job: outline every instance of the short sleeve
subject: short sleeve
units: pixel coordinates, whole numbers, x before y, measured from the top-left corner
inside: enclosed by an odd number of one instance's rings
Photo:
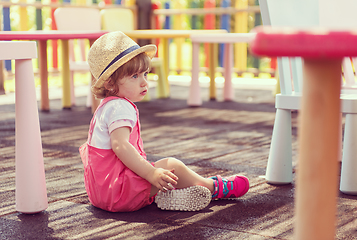
[[[98,110],[95,117],[96,121],[93,131],[92,136],[90,143],[92,146],[103,149],[111,149],[110,134],[116,127],[123,123],[127,125],[132,128],[136,125],[137,119],[136,111],[133,105],[126,100],[121,98],[109,101]]]
[[[121,120],[128,120],[134,123],[136,123],[137,120],[135,108],[127,101],[123,99],[116,99],[118,100],[113,100],[108,102],[104,107],[101,117],[105,118],[104,121],[107,125],[108,127],[116,121]]]
[[[120,120],[118,120],[109,125],[109,134],[111,134],[111,132],[118,128],[123,127],[129,127],[131,132],[132,132],[133,129],[135,125],[135,123],[130,120],[124,119]]]

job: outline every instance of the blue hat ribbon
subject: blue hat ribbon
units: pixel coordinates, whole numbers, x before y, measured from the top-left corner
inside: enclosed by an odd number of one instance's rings
[[[131,52],[140,48],[139,45],[134,45],[130,47],[129,48],[122,52],[112,60],[102,72],[99,76],[99,77],[112,65],[120,59]]]

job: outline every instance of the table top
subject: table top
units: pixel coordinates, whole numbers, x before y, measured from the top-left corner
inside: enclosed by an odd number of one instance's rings
[[[191,34],[195,34],[214,33],[226,33],[228,32],[224,29],[201,30],[183,30],[163,29],[147,29],[143,30],[123,31],[126,35],[132,38],[140,38],[144,39],[157,38],[181,38],[179,37],[185,38],[189,38]]]
[[[306,28],[302,29],[300,28],[276,27],[263,26],[255,28],[256,36],[252,41],[250,45],[250,49],[253,54],[260,56],[264,56],[277,57],[281,56],[292,57],[296,57],[300,56],[306,58],[340,58],[350,56],[357,56],[357,31],[347,30],[331,30],[324,28]]]
[[[194,33],[190,35],[192,42],[207,43],[232,43],[245,42],[249,42],[255,37],[256,33],[204,33],[200,34]]]
[[[49,30],[38,30],[36,31],[0,31],[0,40],[56,40],[60,39],[64,40],[73,39],[96,39],[109,31],[71,31]]]
[[[39,30],[35,31],[0,31],[0,40],[55,40],[62,39],[66,40],[71,39],[94,39],[98,38],[104,34],[109,32],[107,31],[73,31],[51,30]],[[177,37],[189,38],[191,34],[218,33],[227,33],[227,31],[223,29],[203,30],[176,30],[166,29],[158,30],[146,29],[148,30],[143,30],[123,31],[126,35],[132,38],[150,39],[151,38],[179,38]]]

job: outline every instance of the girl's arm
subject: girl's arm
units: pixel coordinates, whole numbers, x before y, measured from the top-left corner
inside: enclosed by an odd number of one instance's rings
[[[173,188],[167,185],[169,182],[173,185],[177,184],[178,177],[171,172],[171,171],[160,168],[156,168],[153,166],[138,153],[134,146],[129,143],[130,129],[129,127],[121,127],[112,131],[110,135],[111,141],[111,146],[113,150],[120,160],[130,169],[141,177],[145,179],[158,189],[163,190],[163,186],[168,189],[172,189]]]

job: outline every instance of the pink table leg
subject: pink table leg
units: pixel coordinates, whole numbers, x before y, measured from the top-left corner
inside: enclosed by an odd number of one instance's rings
[[[210,100],[215,100],[216,98],[216,91],[215,76],[216,72],[217,62],[218,56],[217,58],[218,52],[218,45],[215,43],[210,43],[209,46],[209,68],[210,86]]]
[[[33,70],[32,59],[27,60],[15,60],[15,87],[16,103],[15,107],[16,121],[16,145],[15,149],[16,181],[16,210],[23,213],[35,213],[43,211],[48,207],[43,157],[39,121]]]
[[[234,98],[234,92],[232,84],[232,79],[233,59],[233,44],[231,43],[226,43],[225,45],[224,52],[225,50],[224,67],[224,75],[225,79],[224,90],[224,100],[227,101],[232,101]]]
[[[339,143],[340,137],[339,138],[340,96],[341,82],[340,82],[342,58],[337,60],[316,59],[318,60],[305,59],[304,68],[304,79],[300,118],[299,139],[300,153],[298,161],[296,191],[296,218],[295,239],[304,240],[315,239],[334,239],[335,235],[336,214],[338,174]]]
[[[45,40],[40,40],[39,42],[38,40],[39,46],[38,45],[39,53],[39,67],[41,86],[41,110],[44,111],[49,111],[50,109],[49,104],[48,83],[48,75],[47,54],[47,41]]]
[[[162,49],[161,47],[162,53],[162,54],[159,54],[159,57],[163,59],[164,70],[166,85],[166,92],[170,93],[170,86],[168,78],[170,72],[169,65],[169,39],[167,38],[161,38],[160,40],[162,44]],[[162,57],[160,56],[162,55]]]
[[[193,41],[192,46],[192,76],[188,99],[186,103],[190,106],[198,106],[202,105],[202,101],[201,96],[199,82],[199,43]]]
[[[92,113],[94,113],[99,105],[100,103],[100,99],[96,99],[94,95],[93,95],[91,91],[90,90],[91,98],[91,109]],[[92,74],[91,77],[91,87],[95,82],[96,80]],[[93,43],[94,43],[96,39],[88,39],[91,47]]]

